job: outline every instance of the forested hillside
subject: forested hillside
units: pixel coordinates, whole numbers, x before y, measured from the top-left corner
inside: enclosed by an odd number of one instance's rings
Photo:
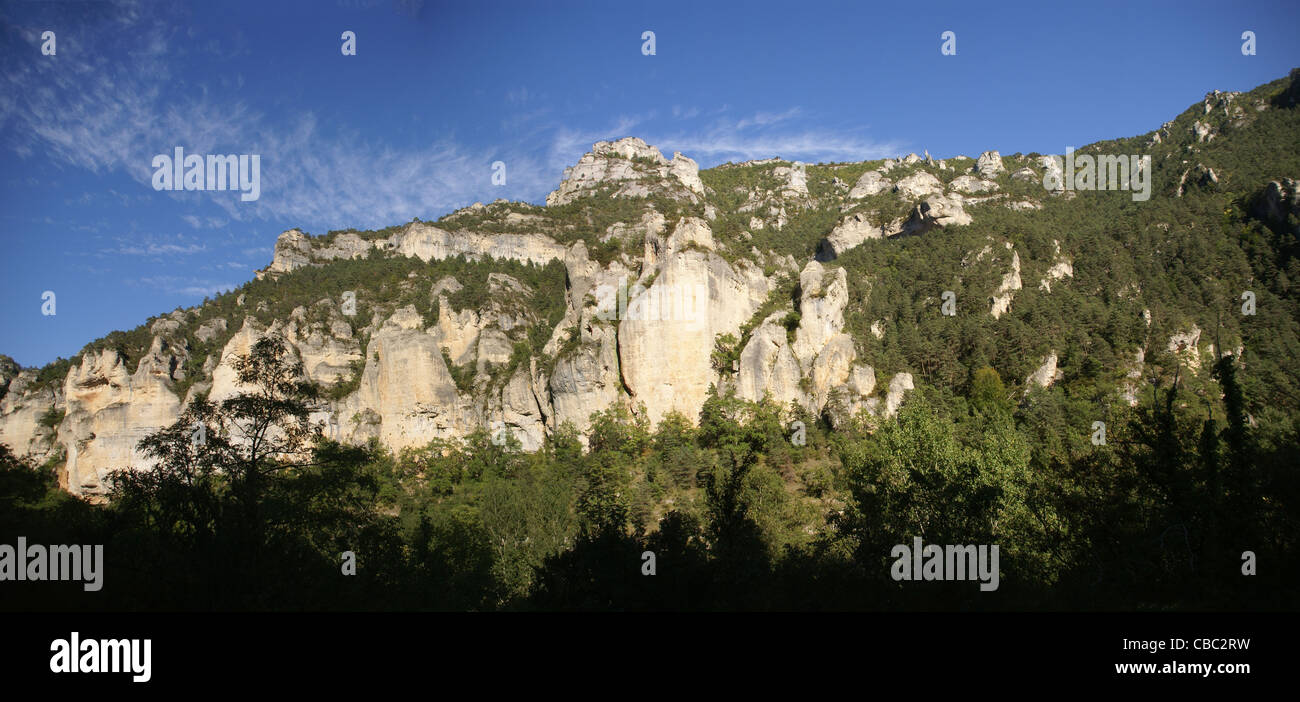
[[[678,160],[622,157],[644,192],[617,181],[561,190],[547,206],[500,202],[381,231],[281,238],[274,264],[241,288],[89,343],[78,356],[36,370],[3,366],[0,417],[10,422],[0,466],[0,535],[24,535],[32,543],[104,543],[107,586],[92,598],[76,584],[12,584],[3,609],[1294,609],[1300,600],[1300,378],[1295,361],[1300,352],[1300,73],[1242,94],[1213,93],[1152,133],[1079,147],[1077,154],[1150,155],[1150,199],[1135,200],[1127,190],[1055,191],[1043,187],[1052,160],[1035,153],[993,157],[806,164],[775,160],[690,171]],[[663,401],[656,368],[628,350],[657,331],[601,319],[599,286],[622,277],[648,290],[694,271],[746,301],[723,309],[745,321],[689,350],[707,357],[706,393],[695,412],[681,398]],[[142,460],[91,478],[70,472],[68,445],[87,450],[99,407],[72,396],[121,381],[100,366],[145,374],[168,393],[164,421],[137,445]],[[984,592],[973,582],[903,582],[891,577],[892,548],[921,536],[927,544],[998,544],[1000,587]],[[421,396],[399,422],[382,410],[397,393],[384,365],[425,340],[438,354],[431,364],[452,419]],[[243,426],[274,427],[285,443],[275,452],[241,443]],[[689,367],[666,347],[663,375],[680,385]],[[480,249],[448,250],[442,237],[467,237]],[[933,179],[938,191],[909,197],[909,188]],[[206,426],[206,444],[191,441],[195,423]],[[343,573],[344,552],[355,555],[355,575]],[[1259,574],[1242,575],[1247,551]],[[601,169],[621,157],[595,153]]]

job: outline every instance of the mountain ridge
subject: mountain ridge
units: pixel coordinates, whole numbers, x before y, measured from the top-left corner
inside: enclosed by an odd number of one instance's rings
[[[541,206],[515,202],[476,203],[427,224],[418,220],[379,231],[342,230],[314,237],[294,228],[279,235],[271,263],[240,289],[90,343],[75,358],[31,370],[0,362],[0,443],[59,467],[61,483],[75,494],[102,495],[109,470],[142,463],[134,443],[176,417],[200,393],[219,400],[239,390],[227,363],[266,333],[281,333],[328,399],[313,417],[347,441],[379,440],[394,449],[505,428],[530,451],[566,422],[585,431],[591,413],[621,404],[657,424],[677,412],[694,419],[712,387],[754,402],[769,397],[795,416],[837,424],[888,419],[920,384],[961,396],[976,369],[991,365],[1023,395],[1067,383],[1072,395],[1131,405],[1139,402],[1143,379],[1185,368],[1211,405],[1218,400],[1203,359],[1246,348],[1274,364],[1296,349],[1293,243],[1285,244],[1300,165],[1293,135],[1299,81],[1293,73],[1247,93],[1212,93],[1154,131],[1080,147],[1076,154],[1151,153],[1153,206],[1132,202],[1124,192],[1049,191],[1042,180],[1058,164],[1051,155],[982,153],[978,159],[917,156],[844,164],[802,164],[773,158],[705,169],[678,153],[671,160],[635,136],[593,145]],[[1217,210],[1226,229],[1261,221],[1278,236],[1280,280],[1260,281],[1251,268],[1263,244],[1246,236],[1211,284],[1185,281],[1214,267],[1222,233],[1203,233]],[[655,291],[707,289],[701,323],[617,317],[619,288],[634,302]],[[1273,338],[1247,345],[1247,327],[1220,319],[1240,292],[1254,287]],[[1265,381],[1281,407],[1294,406],[1295,381],[1281,368]],[[939,308],[950,291],[959,303],[949,324]],[[1131,225],[1124,231],[1100,221],[1083,235],[1079,224],[1102,218]],[[1196,305],[1180,298],[1179,287],[1198,292]],[[355,315],[346,312],[345,292],[355,293]]]

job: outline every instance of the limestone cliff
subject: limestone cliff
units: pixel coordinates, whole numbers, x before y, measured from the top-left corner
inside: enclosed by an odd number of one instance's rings
[[[672,411],[695,419],[711,388],[754,401],[766,399],[840,422],[892,416],[915,385],[909,367],[875,367],[870,344],[848,332],[847,315],[870,300],[871,281],[852,277],[834,260],[869,242],[967,226],[983,207],[1006,206],[996,195],[1011,178],[996,151],[957,167],[913,155],[853,174],[850,180],[814,178],[804,165],[774,159],[725,166],[747,183],[726,194],[706,186],[694,161],[678,153],[670,159],[637,138],[596,143],[547,198],[547,207],[502,201],[465,207],[433,223],[417,221],[378,232],[345,231],[317,237],[292,228],[278,236],[272,262],[257,274],[260,285],[287,286],[295,302],[239,290],[216,305],[176,311],[151,321],[138,352],[91,344],[58,383],[38,382],[36,371],[1,366],[0,439],[21,454],[61,464],[70,492],[102,494],[109,471],[146,465],[135,447],[141,438],[175,421],[183,407],[201,394],[218,401],[241,391],[231,363],[267,333],[279,336],[307,379],[325,390],[311,417],[330,435],[354,444],[376,439],[395,450],[482,431],[513,434],[525,450],[536,450],[566,422],[584,432],[593,413],[621,403],[656,424]],[[809,212],[839,213],[804,260],[748,242],[754,231],[781,232]],[[295,275],[331,268],[380,264],[406,260],[408,273],[381,283],[342,275],[338,289],[298,290]],[[1005,314],[1021,284],[1019,254],[1008,247],[1002,283],[991,291],[991,317]],[[1051,262],[1043,262],[1044,291],[1073,273],[1058,244]],[[733,366],[718,367],[715,354],[720,338],[737,339]],[[558,266],[554,284],[539,284],[531,275]],[[885,320],[875,321],[868,336],[874,344],[886,334]],[[752,225],[736,239],[728,221]],[[1034,172],[1028,159],[1011,158],[1013,164]]]

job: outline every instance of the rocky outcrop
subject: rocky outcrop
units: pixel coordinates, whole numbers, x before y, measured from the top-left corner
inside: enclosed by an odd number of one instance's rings
[[[1201,361],[1199,347],[1201,332],[1198,326],[1194,325],[1190,330],[1177,333],[1171,336],[1167,344],[1168,351],[1174,354],[1193,374],[1201,369]]]
[[[709,386],[718,380],[710,361],[715,339],[722,334],[735,334],[765,300],[771,285],[756,265],[743,260],[736,268],[710,250],[711,235],[705,221],[689,218],[679,223],[670,239],[663,243],[651,284],[638,293],[628,294],[627,308],[618,325],[618,357],[623,379],[633,402],[644,403],[651,421],[656,423],[673,409],[693,417],[703,403]]]
[[[217,318],[204,323],[195,331],[195,338],[202,342],[208,342],[224,334],[227,330],[227,321],[221,318]]]
[[[543,352],[556,358],[550,378],[538,377],[538,395],[548,398],[551,409],[548,427],[552,429],[569,422],[581,432],[587,430],[591,413],[623,401],[626,397],[620,372],[617,325],[621,300],[626,300],[629,282],[638,278],[617,260],[604,267],[589,259],[585,243],[578,241],[566,251],[565,264],[568,274],[568,292],[565,316],[554,330]],[[647,248],[664,247],[664,242],[647,242]]]
[[[1058,369],[1058,354],[1052,350],[1043,360],[1040,366],[1025,379],[1026,392],[1035,387],[1045,388],[1061,379],[1064,375]]]
[[[372,337],[366,352],[366,365],[361,377],[360,388],[352,400],[358,410],[364,407],[378,414],[380,419],[379,439],[393,449],[424,445],[432,438],[448,439],[461,436],[476,425],[469,400],[460,397],[435,337],[422,329],[417,316],[395,314]]]
[[[794,353],[806,369],[829,341],[843,329],[843,315],[848,300],[847,277],[844,268],[836,267],[829,270],[814,260],[807,264],[800,274],[800,323],[795,335]]]
[[[1071,261],[1061,256],[1059,241],[1054,240],[1054,261],[1051,267],[1045,272],[1044,276],[1040,281],[1039,288],[1047,292],[1051,292],[1051,285],[1053,281],[1058,281],[1068,277],[1073,277],[1073,269]]]
[[[986,151],[981,154],[976,163],[974,170],[983,178],[988,179],[992,179],[1005,171],[1000,155],[998,151]]]
[[[1022,282],[1020,274],[1021,268],[1018,252],[1014,251],[1009,241],[1006,246],[1012,253],[1010,269],[1004,276],[998,288],[990,301],[990,313],[996,319],[1009,310],[1013,298],[1014,292],[1022,288]]]
[[[1045,188],[1051,191],[1060,192],[1064,191],[1064,161],[1061,156],[1047,155],[1039,158],[1038,163],[1044,170],[1043,183]]]
[[[487,257],[533,263],[543,265],[553,259],[563,259],[566,251],[564,246],[547,237],[539,235],[505,234],[477,234],[466,232],[451,233],[437,227],[421,223],[412,223],[388,240],[390,248],[400,255],[417,257],[424,261],[443,260],[457,256],[463,256],[469,260],[483,260]]]
[[[285,273],[309,265],[313,262],[313,252],[309,236],[297,229],[291,229],[280,234],[275,245],[272,263],[264,271],[272,273]]]
[[[806,170],[801,164],[794,167],[779,166],[773,170],[773,176],[781,182],[781,198],[786,199],[805,199],[809,197],[806,179]]]
[[[417,221],[407,225],[389,238],[370,242],[351,232],[336,235],[331,241],[319,242],[296,229],[284,232],[277,239],[274,258],[268,267],[256,272],[258,278],[285,273],[307,266],[319,266],[334,260],[365,257],[375,247],[405,256],[417,257],[424,261],[441,260],[457,256],[476,261],[490,257],[544,265],[547,261],[563,258],[565,247],[542,234],[519,234],[515,233],[481,234],[464,231],[453,232]]]
[[[949,187],[960,192],[970,194],[974,194],[994,191],[998,189],[997,183],[990,180],[986,180],[967,175],[963,175],[954,179],[949,183]]]
[[[664,158],[658,149],[637,138],[629,137],[613,142],[599,142],[573,166],[566,169],[560,186],[545,198],[548,206],[562,205],[595,193],[605,186],[613,187],[612,197],[643,197],[661,190],[672,196],[694,200],[704,193],[704,187],[698,176],[698,164],[677,152],[671,160]]]
[[[598,322],[589,316],[576,329],[578,345],[575,350],[557,359],[553,374],[548,385],[554,412],[554,424],[570,423],[583,433],[589,426],[589,417],[593,412],[612,406],[624,397],[619,362],[618,333],[614,326]]]
[[[789,342],[786,329],[781,322],[786,312],[778,312],[767,317],[754,331],[740,356],[736,383],[738,396],[753,399],[761,399],[767,397],[784,407],[792,403],[805,404],[808,399],[801,385],[803,374]]]
[[[488,424],[490,429],[502,428],[519,441],[522,450],[535,451],[541,448],[547,435],[550,405],[539,399],[538,389],[545,386],[539,379],[535,360],[525,369],[521,368],[512,376],[500,393],[500,421],[490,418]]]
[[[396,286],[408,302],[412,290],[427,291],[428,299],[415,305],[366,298],[348,312],[342,290],[325,290],[280,318],[272,318],[273,301],[239,295],[235,307],[219,317],[184,309],[151,320],[152,345],[137,362],[112,351],[86,352],[61,383],[35,383],[35,374],[0,362],[0,439],[33,458],[66,454],[65,480],[71,492],[102,495],[110,470],[146,465],[135,449],[141,438],[176,421],[184,405],[203,393],[217,403],[251,389],[240,385],[232,363],[268,334],[279,335],[291,360],[301,363],[302,377],[327,391],[310,415],[338,439],[358,444],[375,438],[394,450],[465,436],[477,430],[510,432],[527,451],[541,447],[548,434],[568,422],[585,433],[592,413],[620,404],[641,409],[653,424],[675,410],[695,419],[712,384],[734,390],[742,397],[797,404],[838,424],[859,415],[877,418],[894,414],[913,384],[909,373],[895,373],[883,389],[844,325],[850,285],[845,269],[762,250],[757,236],[746,254],[715,236],[710,221],[722,216],[712,204],[699,208],[706,191],[693,161],[677,153],[670,161],[638,139],[598,143],[567,175],[547,203],[554,206],[598,195],[620,198],[665,195],[691,203],[695,215],[670,221],[649,202],[624,221],[602,224],[593,234],[603,248],[600,262],[592,259],[570,216],[519,203],[474,204],[431,224],[415,220],[385,237],[352,230],[314,238],[294,228],[278,236],[273,259],[258,275],[272,280],[310,266],[371,256],[402,256],[433,262],[460,256],[472,261],[503,259],[537,265],[559,260],[566,270],[562,319],[541,331],[550,336],[541,354],[519,361],[516,346],[541,322],[536,290],[503,272],[491,272],[476,308],[455,308],[468,278],[423,279],[414,271]],[[878,213],[849,211],[826,237],[818,258],[827,261],[867,240],[969,223],[962,194],[945,192],[927,155],[889,161],[849,184],[832,182],[832,197],[843,200],[893,193],[915,205],[912,215],[877,223]],[[780,229],[808,207],[827,207],[825,195],[813,198],[804,166],[776,160],[749,164],[772,169],[753,186],[738,188],[753,228]],[[799,298],[746,331],[736,369],[713,369],[714,342],[722,334],[740,335],[767,301],[781,275],[799,275]],[[997,185],[965,175],[954,189],[981,191]],[[191,353],[203,353],[197,377],[185,378]],[[882,175],[897,166],[912,172],[895,183]]]
[[[273,260],[268,267],[255,273],[259,279],[268,274],[286,273],[306,266],[317,265],[333,260],[361,258],[367,255],[374,246],[373,242],[365,240],[354,232],[346,232],[333,237],[330,242],[318,247],[313,242],[312,238],[298,229],[291,229],[280,234],[275,244]]]
[[[305,374],[309,380],[328,387],[351,375],[352,364],[361,360],[363,351],[347,323],[338,318],[330,324],[305,325],[294,321],[285,327],[285,337],[304,366]]]
[[[915,389],[912,375],[906,372],[902,372],[893,376],[890,382],[885,400],[885,405],[883,415],[888,418],[896,415],[903,402],[906,392]]]
[[[1145,350],[1140,348],[1135,352],[1133,360],[1125,374],[1125,378],[1120,387],[1120,395],[1129,406],[1137,406],[1139,402],[1138,392],[1140,382],[1145,365]]]
[[[0,443],[9,447],[15,455],[31,457],[37,461],[44,461],[55,449],[55,426],[50,426],[47,417],[56,418],[51,412],[56,412],[64,406],[63,389],[60,383],[39,383],[36,369],[21,370],[9,357],[0,357],[0,426]]]
[[[893,183],[883,176],[882,172],[878,170],[872,170],[864,173],[857,181],[848,194],[849,199],[859,199],[885,192],[893,187]]]
[[[639,221],[632,223],[618,222],[608,227],[605,233],[601,238],[603,242],[615,239],[622,241],[635,242],[643,241],[648,237],[660,236],[666,229],[667,223],[663,215],[652,209],[645,212]]]
[[[915,208],[909,220],[904,226],[904,232],[910,234],[919,234],[927,232],[936,227],[965,226],[974,220],[965,210],[963,197],[955,193],[945,195],[935,195],[927,198]]]
[[[847,277],[843,268],[827,268],[815,261],[806,265],[800,275],[799,323],[791,339],[782,321],[786,312],[772,313],[758,326],[741,352],[735,387],[740,397],[756,401],[766,397],[785,407],[793,402],[816,414],[825,412],[837,426],[864,411],[873,416],[893,416],[902,401],[904,392],[913,388],[910,374],[898,374],[883,405],[880,398],[871,396],[876,386],[875,370],[869,366],[857,363],[857,350],[853,337],[843,332],[845,307],[848,301]]]
[[[907,199],[916,200],[924,198],[930,195],[943,193],[943,184],[933,175],[924,171],[919,171],[898,181],[894,188],[895,192]]]
[[[173,388],[173,374],[183,357],[159,337],[155,337],[149,352],[140,360],[134,373],[127,368],[123,358],[116,351],[108,350],[84,355],[81,364],[70,371],[64,384],[66,415],[58,429],[58,438],[66,454],[66,478],[68,489],[75,494],[101,495],[108,490],[107,477],[112,470],[143,467],[148,459],[137,451],[137,443],[148,435],[175,422],[182,405]]]
[[[824,239],[819,244],[817,260],[824,262],[829,261],[862,244],[865,240],[882,238],[885,234],[884,229],[870,218],[867,213],[859,212],[847,217]]]

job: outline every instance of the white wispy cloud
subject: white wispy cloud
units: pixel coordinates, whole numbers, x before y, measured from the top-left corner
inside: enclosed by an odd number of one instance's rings
[[[220,99],[240,77],[220,76],[216,85],[181,91],[172,88],[176,51],[176,18],[157,14],[167,6],[123,3],[108,13],[89,13],[95,30],[62,32],[58,62],[17,62],[0,73],[0,135],[20,158],[40,157],[95,173],[126,173],[141,185],[131,201],[168,197],[220,210],[224,218],[192,212],[181,217],[193,229],[218,229],[237,222],[286,221],[311,230],[380,227],[446,212],[478,200],[503,198],[537,201],[557,185],[565,167],[577,161],[597,140],[637,135],[671,155],[678,150],[705,165],[775,156],[809,161],[862,160],[897,154],[900,145],[861,137],[860,127],[843,132],[805,128],[806,112],[798,106],[729,118],[729,107],[673,106],[661,121],[656,111],[616,117],[603,129],[571,127],[526,88],[514,87],[504,91],[505,101],[518,109],[499,122],[508,136],[495,145],[468,145],[449,136],[402,147],[353,131],[323,127],[311,111],[273,120],[246,102]],[[260,199],[244,203],[235,192],[154,192],[152,158],[177,146],[192,154],[260,154]],[[133,255],[187,254],[202,251],[193,244],[123,245],[118,253]],[[7,40],[25,43],[39,54],[40,28],[2,23]],[[507,186],[492,185],[492,163],[506,163]],[[189,51],[211,52],[206,43],[191,44]]]
[[[132,256],[190,255],[203,252],[207,250],[205,245],[193,244],[186,245],[149,243],[142,245],[122,245],[112,249],[107,249],[102,252]]]
[[[653,113],[642,116],[622,116],[604,130],[555,130],[551,146],[553,168],[575,162],[595,141],[636,135],[657,148],[667,157],[678,151],[694,159],[704,167],[731,160],[738,161],[776,157],[813,162],[858,161],[895,156],[905,142],[872,140],[846,132],[801,128],[795,119],[804,113],[798,106],[781,112],[759,112],[739,119],[717,118],[702,126],[665,131],[656,126]],[[674,107],[674,113],[684,114]]]
[[[216,217],[201,217],[190,214],[181,215],[181,219],[195,229],[209,228],[214,229],[219,228],[228,223],[228,220]]]
[[[766,126],[786,121],[795,117],[800,114],[800,108],[796,106],[779,113],[765,112],[758,112],[749,117],[741,119],[734,124],[734,129],[741,130],[756,126]]]
[[[402,150],[347,134],[322,133],[312,112],[305,112],[287,121],[273,121],[246,103],[217,100],[206,89],[179,94],[166,88],[173,75],[167,59],[171,29],[166,18],[129,11],[131,4],[112,14],[112,31],[61,32],[58,62],[19,62],[0,73],[0,127],[9,148],[21,158],[40,157],[94,173],[125,172],[147,189],[147,195],[215,203],[232,220],[288,219],[310,227],[382,226],[463,206],[477,198],[534,195],[543,187],[544,167],[528,149],[472,148],[445,138]],[[158,153],[169,154],[176,145],[191,153],[260,153],[261,199],[244,203],[232,192],[153,192],[151,159]],[[4,24],[3,29],[39,55],[40,28]],[[491,163],[506,160],[510,175],[505,188],[493,189]],[[193,213],[184,218],[193,228],[221,225]],[[129,36],[134,50],[124,52],[112,42]],[[523,102],[528,94],[522,90],[516,97]]]
[[[703,127],[655,135],[655,142],[688,155],[703,164],[735,160],[750,160],[776,157],[809,161],[857,161],[893,156],[902,144],[896,141],[878,141],[858,136],[849,131],[800,128],[797,118],[804,114],[801,107],[792,107],[781,112],[760,112],[737,119],[718,118]]]
[[[169,294],[181,295],[193,297],[211,297],[238,287],[238,283],[221,282],[183,276],[152,276],[135,279],[128,279],[123,282],[129,285],[148,287],[164,291]]]

